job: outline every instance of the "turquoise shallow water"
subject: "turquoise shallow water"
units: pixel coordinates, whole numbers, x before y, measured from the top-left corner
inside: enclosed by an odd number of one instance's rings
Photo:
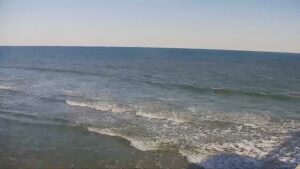
[[[299,143],[300,113],[300,54],[207,50],[136,48],[72,47],[0,47],[0,99],[1,139],[0,164],[12,168],[19,166],[38,168],[42,166],[52,167],[129,168],[187,168],[189,162],[207,168],[275,168],[293,168],[300,163]]]

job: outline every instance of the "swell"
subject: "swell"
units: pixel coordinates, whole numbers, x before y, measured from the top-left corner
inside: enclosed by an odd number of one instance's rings
[[[0,112],[0,119],[5,120],[31,125],[54,126],[62,126],[75,127],[79,127],[84,129],[90,132],[96,133],[113,137],[117,137],[121,138],[130,142],[130,145],[139,150],[143,151],[158,150],[159,148],[157,144],[153,142],[140,140],[136,138],[130,137],[108,128],[101,129],[93,127],[89,127],[78,125],[75,124],[70,121],[62,119],[56,119],[44,118],[33,115],[15,112],[1,111]]]
[[[192,85],[184,84],[166,83],[166,84],[154,82],[150,82],[147,81],[143,82],[149,85],[156,86],[163,88],[170,89],[175,88],[184,90],[195,93],[203,94],[208,93],[212,93],[225,96],[232,96],[236,95],[243,96],[254,97],[267,98],[272,99],[285,101],[294,100],[300,100],[300,99],[299,95],[293,94],[275,94],[267,92],[263,92],[247,91],[235,89],[225,88],[201,87]]]
[[[18,88],[7,86],[1,86],[0,84],[0,90],[2,90],[8,92],[13,96],[32,97],[31,98],[42,100],[44,101],[57,102],[61,102],[61,103],[65,102],[65,95],[59,95],[45,96],[41,96],[37,94],[30,92],[25,91],[27,90],[23,90]],[[0,96],[1,98],[1,94]]]
[[[14,91],[17,90],[13,87],[9,86],[0,85],[0,90]]]
[[[0,118],[3,119],[8,120],[22,122],[20,123],[35,124],[52,125],[66,125],[64,126],[72,125],[72,122],[68,120],[56,118],[53,118],[41,117],[34,115],[17,112],[7,111],[0,110]]]
[[[47,72],[58,73],[65,73],[77,75],[92,76],[103,77],[105,75],[102,71],[101,73],[88,72],[76,70],[59,69],[49,68],[44,68],[30,67],[14,66],[1,66],[1,68],[14,69],[28,70],[35,71]]]

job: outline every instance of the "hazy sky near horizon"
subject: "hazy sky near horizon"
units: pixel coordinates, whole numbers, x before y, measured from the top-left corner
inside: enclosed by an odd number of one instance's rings
[[[294,52],[300,53],[300,0],[0,0],[0,45],[53,45],[100,46],[134,46],[157,47],[202,48],[223,49],[248,50]]]

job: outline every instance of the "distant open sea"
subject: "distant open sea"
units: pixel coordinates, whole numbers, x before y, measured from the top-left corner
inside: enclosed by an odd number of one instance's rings
[[[293,169],[300,164],[300,54],[214,50],[139,48],[96,47],[0,47],[0,168],[121,168],[174,169],[203,167],[207,169]]]

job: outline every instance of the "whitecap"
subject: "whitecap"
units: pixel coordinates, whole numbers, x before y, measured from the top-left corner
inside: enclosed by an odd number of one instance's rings
[[[0,90],[15,90],[15,88],[10,86],[8,86],[0,85]]]
[[[181,155],[185,156],[190,163],[201,164],[205,162],[206,165],[209,165],[213,158],[219,155],[233,154],[236,156],[244,157],[247,159],[253,159],[260,160],[266,158],[267,155],[281,144],[282,144],[283,140],[277,140],[275,137],[271,138],[255,140],[250,141],[246,140],[242,140],[241,142],[233,143],[235,142],[229,143],[231,142],[223,143],[203,143],[197,145],[195,144],[190,144],[197,147],[181,147],[178,151]],[[222,159],[217,159],[220,160]]]
[[[184,123],[188,121],[181,119],[177,117],[167,117],[158,112],[154,113],[147,113],[140,110],[135,113],[137,114],[135,115],[140,116],[152,119],[156,119],[165,120],[177,123]]]
[[[130,107],[121,105],[114,103],[104,101],[102,102],[82,102],[70,100],[67,99],[65,103],[71,106],[86,107],[100,111],[107,112],[120,113],[133,111],[132,110]]]
[[[107,128],[103,129],[96,128],[90,127],[88,127],[88,131],[97,133],[114,137],[120,137],[130,142],[130,145],[139,150],[143,151],[158,150],[159,148],[160,147],[156,143],[148,141],[144,141],[134,138],[129,137],[124,135],[117,132],[112,129]]]
[[[183,149],[181,149],[178,151],[182,156],[186,157],[187,161],[191,163],[198,164],[206,159],[207,159],[208,156],[204,154],[191,152]]]

